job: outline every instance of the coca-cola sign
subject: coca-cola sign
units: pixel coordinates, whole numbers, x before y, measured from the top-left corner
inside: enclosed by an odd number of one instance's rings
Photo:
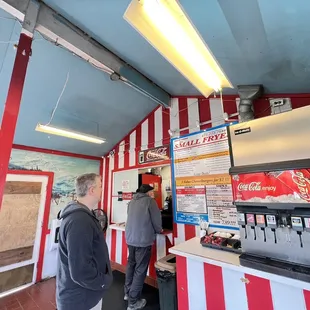
[[[284,203],[310,203],[310,169],[303,169],[299,170],[292,170],[263,173],[255,173],[235,175],[232,178],[234,200],[237,202],[245,202]]]
[[[142,150],[139,154],[139,164],[143,164],[151,162],[167,160],[171,159],[170,158],[170,149],[169,145],[167,145],[165,146],[159,147],[143,151]]]
[[[125,192],[119,191],[118,194],[118,201],[130,200],[134,199],[133,198],[134,193],[130,192]]]

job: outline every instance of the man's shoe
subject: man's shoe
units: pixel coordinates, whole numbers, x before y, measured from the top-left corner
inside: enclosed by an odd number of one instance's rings
[[[146,302],[147,303],[145,299],[141,299],[139,300],[134,304],[129,305],[127,309],[128,310],[137,310],[142,309],[146,306]]]
[[[127,301],[129,300],[129,298],[128,294],[125,294],[124,296],[124,300]]]

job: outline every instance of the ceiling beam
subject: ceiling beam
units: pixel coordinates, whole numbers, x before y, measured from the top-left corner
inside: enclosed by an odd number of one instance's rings
[[[73,53],[79,56],[99,69],[109,74],[112,80],[119,80],[150,98],[157,103],[166,107],[170,106],[170,96],[168,93],[142,74],[85,33],[42,2],[40,2],[40,7],[38,17],[36,22],[35,29],[50,40],[64,47]],[[0,0],[0,8],[6,11],[22,22],[24,21],[25,13],[29,3],[35,0],[22,1],[20,0]]]

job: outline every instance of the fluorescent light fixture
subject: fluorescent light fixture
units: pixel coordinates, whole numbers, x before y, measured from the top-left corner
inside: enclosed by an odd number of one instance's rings
[[[79,140],[92,143],[101,144],[105,142],[105,140],[101,138],[87,135],[80,133],[67,130],[54,127],[54,126],[47,125],[43,125],[38,123],[35,129],[37,131],[45,133],[50,134],[56,135]]]
[[[206,97],[212,93],[226,87],[232,87],[232,86],[210,51],[192,24],[179,4],[177,0],[132,0],[123,17],[164,57],[191,83]]]

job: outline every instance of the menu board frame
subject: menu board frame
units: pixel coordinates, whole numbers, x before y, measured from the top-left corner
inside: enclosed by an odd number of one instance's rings
[[[205,207],[201,205],[202,203],[201,190],[198,184],[194,186],[187,186],[191,179],[195,178],[197,179],[197,175],[190,175],[191,172],[185,171],[186,176],[182,178],[182,172],[178,166],[179,160],[186,161],[185,170],[187,166],[190,170],[194,171],[201,168],[190,167],[190,160],[182,159],[175,154],[180,150],[175,150],[176,142],[180,145],[190,137],[197,136],[203,138],[211,134],[212,130],[215,133],[224,131],[220,129],[225,129],[226,137],[223,141],[227,141],[227,150],[225,144],[225,150],[220,150],[214,149],[212,156],[216,166],[220,167],[221,163],[222,154],[224,151],[226,157],[224,158],[229,166],[224,173],[213,171],[211,166],[207,174],[202,174],[198,176],[202,180],[206,179],[205,189],[206,185],[213,186],[225,184],[231,186],[231,178],[229,175],[229,169],[232,165],[232,161],[229,137],[229,132],[228,127],[232,124],[222,124],[224,125],[217,126],[178,137],[172,138],[170,146],[172,181],[172,188],[174,216],[174,221],[180,224],[199,225],[201,221],[209,222],[211,220],[210,227],[234,230],[238,230],[237,220],[233,225],[227,225],[220,223],[212,223],[212,221],[208,213],[207,193],[206,198],[205,212],[201,212]],[[204,153],[202,152],[193,156],[204,156],[208,161],[208,152]],[[195,143],[200,144],[197,138],[187,149],[195,147]],[[232,192],[231,193],[231,208],[236,209],[233,205]],[[192,208],[195,210],[186,212],[186,208]],[[194,197],[195,190],[198,194],[198,197]],[[202,142],[198,147],[205,147]],[[193,194],[186,198],[186,193]],[[195,166],[200,164],[195,160]],[[216,152],[220,153],[218,157],[216,157]],[[184,205],[179,206],[180,202]],[[217,159],[220,161],[216,164]],[[205,164],[206,170],[208,165]],[[183,193],[185,197],[181,197]],[[191,201],[188,204],[188,199]],[[179,169],[178,173],[175,172]],[[233,211],[237,214],[236,210]],[[206,142],[206,147],[208,147]]]

